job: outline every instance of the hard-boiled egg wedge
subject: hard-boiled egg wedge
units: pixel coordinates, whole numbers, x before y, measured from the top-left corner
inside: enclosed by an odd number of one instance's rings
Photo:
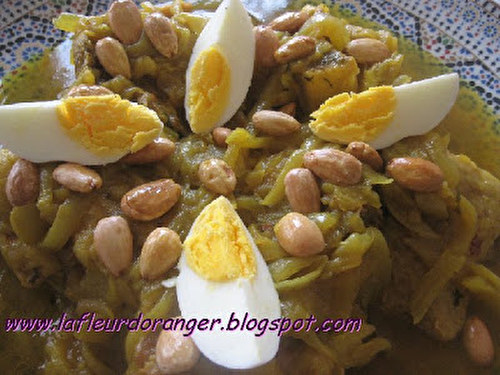
[[[116,161],[128,153],[137,151],[153,141],[161,132],[163,125],[156,113],[146,107],[122,99],[117,95],[105,95],[103,96],[91,96],[73,97],[55,101],[20,103],[11,105],[0,106],[0,144],[22,158],[35,162],[64,161],[88,165],[101,165]]]
[[[187,119],[194,133],[204,133],[224,124],[234,115],[244,100],[250,85],[253,71],[255,44],[251,20],[240,0],[224,0],[220,5],[201,33],[195,45],[191,56],[186,75],[186,86],[185,107]]]
[[[178,267],[180,272],[177,282],[177,297],[182,316],[186,319],[220,319],[224,326],[230,319],[232,313],[241,323],[247,312],[249,318],[274,320],[280,318],[280,302],[269,271],[266,264],[247,229],[226,197],[220,197],[205,207],[194,223],[184,243],[184,248]],[[246,369],[261,365],[272,359],[278,350],[279,338],[275,332],[268,331],[257,337],[255,332],[247,330],[221,330],[219,325],[212,330],[195,330],[192,337],[195,343],[204,355],[218,365],[234,369]]]
[[[310,127],[315,135],[324,140],[346,144],[352,141],[363,141],[378,149],[385,148],[406,137],[424,134],[437,126],[450,110],[456,99],[459,87],[459,77],[456,72],[395,87],[385,86],[371,88],[359,94],[351,93],[342,93],[327,100],[318,110],[311,114],[315,120],[310,123]]]

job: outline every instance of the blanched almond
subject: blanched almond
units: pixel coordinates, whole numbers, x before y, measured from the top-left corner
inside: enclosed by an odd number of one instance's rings
[[[161,216],[169,211],[179,200],[181,193],[181,187],[170,179],[162,179],[141,185],[129,191],[122,197],[121,204],[121,209],[125,214],[133,219],[143,221],[152,220]]]
[[[283,136],[288,135],[300,129],[300,123],[296,119],[289,115],[285,113],[278,111],[266,110],[262,110],[255,113],[252,117],[252,121],[256,129],[260,131],[265,134],[275,136]]]
[[[163,374],[175,374],[189,372],[196,364],[200,357],[200,352],[191,338],[186,335],[187,331],[178,329],[176,330],[162,330],[158,338],[156,349],[156,361],[157,365]]]
[[[296,168],[288,172],[284,181],[286,195],[293,210],[297,212],[305,214],[320,211],[320,191],[317,183],[312,173],[308,169],[302,168]]]
[[[383,161],[380,155],[374,148],[367,144],[363,142],[356,141],[356,142],[350,142],[345,151],[355,157],[362,162],[367,164],[372,167],[372,169],[376,171],[381,169],[383,165]]]
[[[306,12],[288,12],[281,15],[270,22],[269,26],[273,29],[277,31],[285,31],[290,33],[294,33],[299,30],[302,26],[311,16]]]
[[[277,65],[277,62],[274,55],[275,52],[280,46],[279,40],[276,34],[276,32],[269,27],[263,26],[258,26],[254,28],[255,42],[255,64],[256,68],[271,68]]]
[[[328,182],[339,185],[353,185],[359,183],[362,177],[362,163],[353,156],[345,152],[329,148],[325,149],[315,150],[309,152],[304,155],[304,166],[312,171],[315,175]]]
[[[111,30],[122,43],[127,44],[131,44],[135,43],[140,39],[142,32],[142,21],[139,9],[132,0],[118,0],[113,2],[108,12],[108,18]]]
[[[6,195],[9,202],[12,206],[21,206],[36,202],[39,195],[40,187],[40,177],[38,169],[33,163],[24,159],[20,159],[15,162],[8,175],[5,188]]]
[[[133,165],[137,165],[150,163],[157,162],[164,160],[171,156],[175,151],[176,147],[174,142],[166,138],[158,138],[137,152],[127,155],[121,159],[122,162]]]
[[[216,127],[212,132],[212,136],[215,144],[219,147],[226,147],[227,145],[226,141],[227,137],[231,134],[232,130],[227,128],[221,127]]]
[[[148,15],[144,21],[144,30],[154,47],[165,57],[170,58],[176,55],[178,51],[178,38],[176,33],[171,24],[170,20],[161,13],[155,13]]]
[[[129,60],[125,50],[118,40],[110,37],[102,38],[96,43],[95,50],[97,56],[100,63],[106,71],[109,74],[114,77],[120,75],[128,79],[131,79],[131,70]]]
[[[82,193],[87,193],[99,189],[102,185],[102,180],[100,176],[96,171],[78,164],[72,163],[64,163],[55,168],[52,174],[53,179],[61,185],[69,190]]]
[[[151,232],[143,245],[139,259],[139,267],[141,275],[143,278],[152,280],[160,277],[163,275],[175,265],[182,251],[182,243],[178,234],[171,229],[160,227]]]
[[[115,277],[131,266],[133,254],[133,238],[130,229],[126,220],[118,216],[112,216],[100,220],[94,230],[94,247],[99,258],[105,266]]]
[[[71,88],[67,95],[69,97],[93,96],[110,95],[114,94],[112,91],[102,86],[94,85],[89,85],[81,84]]]
[[[275,53],[275,57],[276,61],[280,64],[285,64],[291,61],[297,60],[308,56],[314,53],[316,46],[316,42],[314,38],[307,36],[295,36],[280,47]]]
[[[358,64],[371,65],[385,60],[391,56],[391,53],[388,47],[382,42],[376,39],[366,38],[361,38],[350,41],[346,47],[346,53],[354,58]]]
[[[472,316],[466,320],[463,330],[463,343],[468,355],[472,362],[479,366],[488,367],[493,363],[495,356],[495,349],[491,334],[487,326],[481,319],[476,316]]]
[[[231,168],[227,163],[220,159],[209,159],[201,163],[198,172],[198,176],[203,185],[209,190],[217,194],[228,195],[232,193],[235,189],[237,182],[236,176]]]
[[[297,213],[289,213],[282,218],[275,226],[275,232],[279,243],[286,252],[294,256],[303,257],[314,255],[320,253],[325,247],[325,242],[322,234],[318,226],[304,215]]]
[[[405,157],[403,158],[396,158],[391,160],[386,167],[387,173],[400,185],[408,189],[419,192],[434,192],[440,189],[444,180],[444,176],[439,166],[430,161],[419,158]]]

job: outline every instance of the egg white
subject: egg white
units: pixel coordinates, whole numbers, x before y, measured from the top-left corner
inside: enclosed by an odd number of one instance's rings
[[[222,324],[215,326],[214,330],[201,331],[195,330],[192,337],[196,345],[205,356],[213,362],[221,366],[232,369],[247,369],[262,365],[273,359],[278,350],[280,340],[276,332],[268,331],[259,337],[254,336],[259,330],[250,331],[238,329],[234,331],[221,330],[228,322],[232,312],[241,323],[246,312],[249,319],[279,319],[281,315],[278,295],[268,268],[250,233],[245,227],[245,233],[249,239],[256,262],[256,275],[251,279],[242,278],[224,282],[217,282],[206,280],[195,272],[187,262],[185,252],[181,255],[178,266],[180,272],[176,284],[178,301],[182,316],[187,319],[196,318],[221,319]]]
[[[186,76],[186,89],[185,106],[187,119],[190,123],[189,93],[191,89],[191,71],[200,54],[216,44],[226,60],[230,71],[230,87],[228,103],[220,119],[213,127],[218,127],[227,122],[236,112],[244,100],[250,86],[253,73],[255,49],[255,42],[252,22],[245,8],[240,0],[224,0],[219,6],[202,31],[194,47],[189,63]]]
[[[377,149],[381,149],[389,146],[404,138],[411,136],[424,134],[436,127],[444,118],[451,109],[455,102],[459,91],[459,77],[457,72],[394,87],[394,92],[396,100],[396,105],[393,119],[387,128],[374,140],[368,143],[373,147]]]
[[[63,104],[62,100],[20,103],[0,106],[0,147],[4,147],[24,159],[37,163],[56,161],[74,162],[84,165],[103,165],[117,161],[131,151],[129,149],[117,150],[107,155],[99,155],[71,138],[69,134],[60,121],[57,111],[58,107]],[[148,109],[151,114],[157,117],[155,112]],[[139,106],[139,104],[131,102],[131,106]]]
[[[115,162],[127,153],[110,156],[101,156],[93,154],[82,145],[72,140],[60,123],[56,109],[61,103],[60,99],[52,101],[20,103],[9,105],[0,106],[0,144],[22,158],[38,163],[54,161],[63,161],[79,163],[85,165],[100,165]]]

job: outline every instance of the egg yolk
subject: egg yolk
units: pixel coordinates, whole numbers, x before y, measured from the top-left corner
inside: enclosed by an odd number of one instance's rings
[[[127,100],[123,100],[117,95],[107,95],[103,96],[96,96],[74,97],[63,99],[61,104],[56,109],[62,126],[68,132],[71,139],[79,143],[97,155],[106,156],[111,156],[126,152],[136,152],[154,140],[161,132],[163,124],[155,112],[142,105],[135,105]]]
[[[213,281],[227,281],[242,278],[252,278],[256,272],[256,263],[251,241],[242,221],[232,207],[230,202],[223,196],[214,201],[204,209],[195,222],[190,234],[184,243],[184,248],[188,265],[197,273],[205,279]]]
[[[327,141],[347,144],[353,141],[361,141],[368,142],[377,138],[389,125],[393,118],[396,105],[396,100],[394,90],[391,86],[382,86],[369,89],[359,94],[353,93],[343,93],[330,98],[321,105],[320,108],[310,115],[315,119],[309,125],[314,134],[320,138]]]
[[[191,128],[194,133],[204,133],[209,131],[214,128],[217,123],[221,118],[229,100],[230,82],[230,71],[228,63],[222,53],[214,45],[201,53],[195,62],[191,70],[190,85],[188,96],[189,120]]]

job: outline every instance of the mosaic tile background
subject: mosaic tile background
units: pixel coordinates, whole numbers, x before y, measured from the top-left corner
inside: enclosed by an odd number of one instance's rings
[[[355,0],[340,0],[343,6],[382,24],[397,34],[405,36],[440,58],[472,86],[496,112],[500,112],[500,2],[493,0],[385,0],[377,1]],[[0,78],[15,68],[32,55],[39,53],[45,48],[63,40],[63,33],[54,29],[50,20],[62,12],[70,12],[88,15],[105,12],[111,0],[1,0],[0,5]]]

